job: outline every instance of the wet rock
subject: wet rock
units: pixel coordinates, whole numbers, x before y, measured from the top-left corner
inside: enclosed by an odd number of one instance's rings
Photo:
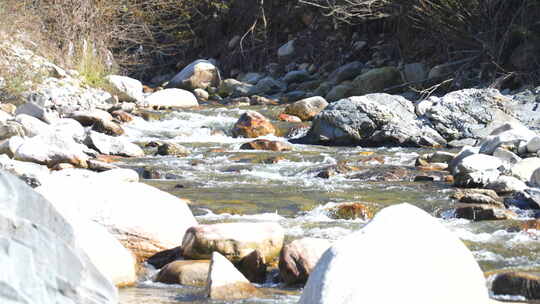
[[[386,89],[393,87],[402,83],[401,74],[397,68],[393,67],[384,67],[380,68],[373,69],[356,77],[352,82],[353,90],[352,88],[351,95],[354,96],[359,96],[371,93],[376,93],[384,91]]]
[[[199,105],[196,98],[194,94],[186,90],[173,88],[174,89],[167,89],[161,90],[151,94],[145,99],[145,103],[148,107],[155,108],[183,108],[196,107]]]
[[[353,79],[361,73],[363,68],[364,68],[364,64],[358,61],[355,61],[344,65],[338,68],[330,74],[329,79],[332,83],[338,84],[344,81]]]
[[[107,177],[102,177],[103,172],[90,177],[74,176],[65,177],[59,176],[45,183],[36,189],[52,203],[56,209],[62,213],[84,217],[106,227],[120,242],[134,254],[138,262],[142,263],[155,253],[178,246],[181,242],[187,228],[197,224],[186,202],[172,195],[142,183],[120,181]],[[148,208],[148,202],[152,202],[152,208]]]
[[[413,180],[415,182],[432,182],[436,180],[436,177],[432,176],[420,175],[416,176],[415,176]]]
[[[540,209],[540,189],[528,188],[527,189],[513,193],[511,196],[504,198],[505,205],[509,206],[513,206],[517,207],[521,209]]]
[[[239,271],[251,282],[263,284],[266,280],[267,268],[266,262],[260,251],[255,250],[245,257],[239,262],[238,267]]]
[[[157,155],[168,155],[173,156],[182,157],[186,156],[190,154],[190,151],[182,145],[174,143],[164,143],[158,146]]]
[[[205,294],[210,298],[216,300],[232,300],[243,299],[258,296],[260,295],[259,291],[222,255],[215,251],[212,255],[209,274],[206,283]]]
[[[363,96],[352,97],[332,103],[316,116],[309,132],[305,137],[297,140],[297,142],[336,145],[387,146],[438,146],[445,145],[446,141],[424,121],[418,119],[410,102],[402,97],[385,94],[371,94]]]
[[[101,133],[112,136],[119,136],[123,134],[124,134],[124,129],[118,124],[110,120],[100,120],[95,122],[92,126],[92,130]]]
[[[491,286],[491,291],[496,295],[506,295],[521,296],[529,300],[536,300],[540,299],[540,276],[521,272],[508,272],[506,273],[499,273],[494,276]]]
[[[334,304],[338,298],[342,304],[363,303],[435,303],[444,304],[467,303],[488,303],[488,294],[483,273],[472,254],[457,236],[445,228],[439,221],[423,211],[409,204],[401,204],[386,208],[379,212],[367,226],[337,242],[323,254],[310,276],[300,299],[299,304]],[[386,291],[389,284],[394,288],[392,292]],[[397,273],[407,276],[405,281],[402,276],[391,275]],[[395,259],[395,253],[399,251],[400,259]],[[356,275],[361,272],[361,276]]]
[[[373,207],[369,206],[364,203],[354,202],[349,203],[343,203],[336,205],[338,206],[333,207],[328,210],[328,217],[335,219],[341,219],[350,220],[357,219],[368,220],[373,218],[375,211]]]
[[[480,204],[457,204],[455,211],[456,218],[461,218],[476,221],[502,220],[511,219],[516,219],[517,215],[512,211],[492,205]]]
[[[109,75],[104,78],[109,82],[110,88],[109,93],[117,96],[119,101],[126,102],[131,102],[140,103],[144,100],[143,94],[143,90],[142,83],[138,80],[129,77],[117,75]]]
[[[126,138],[122,137],[115,137],[93,131],[89,131],[85,143],[89,146],[95,149],[103,154],[116,155],[130,157],[139,157],[144,156],[143,150],[138,146],[130,142]]]
[[[70,163],[77,167],[86,168],[89,157],[84,153],[83,145],[77,143],[71,138],[66,137],[58,133],[47,133],[45,134],[41,134],[34,137],[25,139],[15,152],[14,156],[17,160],[28,161],[49,166],[49,168],[59,163]]]
[[[180,259],[181,255],[181,247],[176,247],[174,248],[165,250],[158,252],[151,256],[145,262],[151,265],[157,269],[160,269],[166,265],[170,263]]]
[[[120,122],[125,123],[132,121],[134,119],[132,115],[124,111],[120,110],[114,110],[116,111],[112,111],[111,114],[113,117],[115,119]]]
[[[540,169],[540,158],[536,157],[532,157],[530,158],[526,158],[522,160],[517,163],[511,168],[511,172],[513,176],[525,182],[529,182],[530,181],[535,170]]]
[[[182,243],[182,256],[194,259],[208,259],[214,251],[218,252],[222,254],[234,263],[238,263],[243,258],[249,254],[254,250],[259,250],[266,262],[270,262],[276,259],[283,244],[284,232],[283,228],[276,223],[221,223],[223,224],[202,225],[191,227],[186,233]]]
[[[327,179],[337,174],[345,174],[351,172],[353,169],[353,167],[349,166],[346,161],[339,161],[337,164],[329,166],[325,168],[320,172],[316,175],[316,177],[323,178]]]
[[[113,118],[111,114],[105,111],[97,109],[93,109],[95,110],[81,111],[76,111],[71,114],[70,117],[71,118],[77,121],[83,126],[91,126],[95,123],[99,121],[112,121]]]
[[[234,137],[239,137],[254,138],[270,134],[275,134],[276,130],[275,128],[266,117],[259,113],[254,111],[246,111],[244,114],[243,113],[235,124],[233,128],[232,133]]]
[[[489,89],[466,89],[452,92],[440,98],[436,97],[429,97],[433,104],[425,110],[424,116],[430,121],[434,128],[440,134],[448,141],[467,138],[479,139],[487,136],[498,127],[509,122],[517,122],[517,120],[510,115],[505,113],[501,108],[505,109],[505,97],[500,94],[497,90]]]
[[[485,188],[496,191],[497,193],[504,194],[512,193],[513,192],[525,190],[527,187],[525,183],[518,179],[514,177],[510,176],[503,176],[498,177],[495,181],[489,183]]]
[[[168,284],[177,284],[191,286],[205,286],[208,277],[210,265],[210,260],[178,260],[167,264],[160,270],[155,279],[156,282]]]
[[[312,120],[317,114],[326,108],[328,104],[324,98],[319,96],[315,96],[301,100],[287,106],[284,111],[287,114],[293,115],[298,117],[304,121]]]
[[[256,95],[252,95],[250,99],[249,105],[277,105],[280,103],[276,100],[272,99],[261,96]]]
[[[242,106],[249,106],[251,101],[249,97],[240,97],[231,99],[227,102],[226,103],[226,105],[231,105],[239,107]]]
[[[171,79],[165,88],[177,88],[191,90],[198,88],[203,89],[210,87],[219,87],[221,80],[220,73],[217,67],[211,61],[199,59],[193,62],[187,66]]]
[[[69,222],[44,198],[13,176],[4,172],[0,172],[0,193],[3,198],[0,202],[0,207],[4,212],[0,213],[0,221],[3,227],[8,228],[2,230],[4,247],[10,249],[0,251],[0,259],[4,265],[2,278],[0,282],[3,291],[0,296],[0,303],[36,303],[40,304],[53,303],[65,304],[72,303],[106,304],[118,302],[117,292],[114,286],[94,264],[80,246],[81,238],[74,229],[73,225]]]
[[[302,122],[302,120],[298,117],[293,115],[289,115],[284,113],[280,113],[278,117],[278,120],[282,121],[291,122]]]
[[[280,277],[286,285],[290,285],[305,284],[318,261],[322,255],[331,245],[329,241],[324,239],[310,238],[303,238],[284,245],[280,253],[279,266],[279,271]]]
[[[286,151],[290,151],[292,150],[292,146],[284,142],[278,141],[274,141],[263,139],[257,139],[259,140],[252,141],[241,145],[239,149],[246,150],[266,150],[279,152]]]
[[[451,197],[457,199],[461,203],[471,204],[478,205],[489,205],[496,206],[500,208],[505,208],[501,198],[497,194],[495,191],[486,189],[460,189],[455,192]]]

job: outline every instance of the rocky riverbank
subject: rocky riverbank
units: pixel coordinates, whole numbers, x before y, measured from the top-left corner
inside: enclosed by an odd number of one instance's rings
[[[339,182],[437,182],[448,189],[458,189],[452,195],[459,203],[436,214],[444,220],[459,218],[473,221],[516,220],[526,226],[523,231],[537,237],[540,212],[540,110],[536,101],[537,88],[504,94],[494,89],[466,89],[441,96],[417,99],[409,91],[394,96],[381,91],[430,74],[424,66],[421,75],[411,75],[411,66],[402,71],[394,67],[368,67],[356,61],[327,72],[312,65],[270,65],[265,73],[247,73],[235,79],[221,79],[219,68],[209,60],[197,60],[158,86],[147,87],[137,80],[117,75],[108,76],[106,90],[87,87],[74,71],[68,71],[30,55],[37,68],[49,76],[25,95],[24,103],[17,105],[2,102],[0,113],[0,162],[3,197],[1,215],[7,249],[2,259],[10,269],[4,283],[10,290],[0,295],[6,301],[42,303],[117,303],[116,287],[133,286],[148,276],[148,266],[160,270],[150,279],[163,283],[205,287],[192,296],[198,301],[272,297],[259,287],[269,283],[284,287],[307,285],[299,303],[353,303],[366,296],[372,303],[394,301],[430,303],[489,303],[489,295],[510,295],[532,300],[539,298],[539,276],[504,270],[485,274],[478,265],[477,258],[439,219],[407,203],[385,208],[366,202],[341,202],[325,209],[327,217],[347,223],[369,223],[341,240],[295,236],[278,222],[256,221],[201,223],[193,214],[192,202],[145,184],[146,179],[166,179],[176,181],[175,188],[184,188],[191,177],[164,173],[129,162],[157,158],[163,168],[166,160],[182,160],[194,153],[198,156],[188,162],[191,167],[206,167],[204,156],[213,153],[237,158],[236,152],[274,153],[265,159],[235,158],[237,162],[260,162],[255,171],[280,162],[290,162],[287,155],[310,144],[340,148],[318,152],[328,158],[353,147],[378,147],[371,151],[353,151],[357,157],[327,164],[324,159],[303,173],[313,179]],[[168,139],[188,136],[181,130],[167,127],[150,141],[142,135],[162,115],[238,107],[248,110],[237,111],[224,128],[200,127],[220,140],[240,140],[233,152],[221,148],[207,147],[202,154]],[[431,153],[414,154],[415,166],[385,165],[384,151],[394,147],[431,149]],[[291,54],[294,43],[287,43],[278,54],[284,58]],[[245,166],[226,168],[228,173],[241,173]],[[10,55],[19,58],[22,50],[13,48]],[[31,277],[31,283],[20,283],[34,273],[48,273]],[[358,286],[358,272],[366,281]],[[272,115],[251,110],[257,107]],[[38,286],[35,293],[25,286]]]

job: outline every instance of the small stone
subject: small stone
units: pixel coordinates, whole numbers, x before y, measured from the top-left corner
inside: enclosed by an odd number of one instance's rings
[[[468,219],[474,221],[499,220],[513,219],[517,219],[517,214],[509,210],[488,205],[461,204],[457,204],[455,212],[457,218],[461,218]]]
[[[284,113],[296,116],[305,121],[314,119],[313,118],[328,106],[328,102],[324,98],[319,96],[315,96],[298,101],[286,107]]]
[[[302,122],[302,120],[300,118],[296,116],[283,113],[282,113],[278,115],[278,120],[282,121],[291,122]]]
[[[263,139],[259,139],[254,141],[246,143],[241,145],[240,149],[247,150],[266,150],[279,152],[284,151],[290,151],[292,150],[292,146],[284,142],[278,141],[274,141]]]
[[[342,203],[334,207],[328,208],[328,216],[333,219],[339,219],[352,220],[356,219],[367,220],[371,219],[374,216],[375,212],[374,208],[364,203],[358,202],[351,202],[347,203]]]
[[[182,145],[174,143],[165,143],[163,144],[158,146],[157,155],[161,155],[165,156],[168,155],[182,157],[186,156],[190,154],[190,151]]]
[[[117,111],[114,111],[110,114],[114,117],[113,118],[119,121],[124,123],[129,122],[133,120],[133,116],[130,114],[124,111],[120,110],[115,110]]]
[[[107,135],[114,136],[119,136],[125,133],[122,127],[118,124],[112,121],[98,120],[92,126],[92,130],[98,132],[103,133]]]

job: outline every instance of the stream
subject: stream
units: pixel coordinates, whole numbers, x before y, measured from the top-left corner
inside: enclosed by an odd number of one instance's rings
[[[359,219],[353,220],[332,219],[327,212],[329,208],[343,202],[364,202],[377,210],[390,205],[407,202],[415,205],[437,217],[451,230],[459,236],[471,250],[484,271],[517,270],[540,273],[540,230],[523,231],[520,227],[531,215],[521,211],[519,220],[473,222],[454,218],[452,212],[453,200],[449,198],[453,191],[451,184],[444,181],[443,173],[420,172],[413,167],[418,155],[432,151],[427,149],[340,147],[293,145],[293,151],[283,152],[240,150],[240,145],[253,139],[232,138],[230,130],[243,111],[255,110],[272,119],[283,110],[282,106],[251,106],[247,107],[206,107],[200,109],[149,113],[150,120],[138,118],[125,126],[127,138],[142,145],[152,141],[180,143],[192,152],[187,157],[151,156],[140,158],[122,159],[118,164],[122,167],[137,169],[144,178],[144,182],[177,196],[191,200],[191,208],[199,223],[276,221],[286,229],[286,242],[300,237],[315,237],[337,240],[364,226],[367,221]],[[119,290],[122,304],[216,303],[230,303],[205,299],[200,288],[153,283],[149,276],[140,279],[138,286]],[[269,281],[261,286],[267,297],[238,301],[234,303],[297,303],[301,290],[287,288]],[[345,161],[351,170],[325,179],[317,176],[321,170]],[[393,178],[400,169],[406,169],[413,175],[435,175],[435,181],[413,182],[411,178]],[[284,134],[293,124],[271,120]],[[285,141],[284,137],[265,135],[266,139]],[[147,147],[147,155],[153,155],[155,148]]]

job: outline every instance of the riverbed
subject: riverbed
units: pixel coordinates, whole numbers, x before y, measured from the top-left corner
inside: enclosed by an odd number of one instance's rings
[[[442,223],[459,236],[469,248],[485,272],[493,272],[512,269],[540,273],[540,232],[536,230],[524,231],[521,227],[532,215],[518,210],[519,220],[473,222],[454,218],[452,208],[455,202],[449,197],[455,189],[444,178],[445,172],[422,172],[413,167],[418,155],[434,150],[403,148],[375,148],[318,146],[294,144],[292,151],[280,152],[240,150],[242,144],[253,139],[232,138],[231,129],[238,118],[246,109],[255,110],[272,119],[283,110],[281,106],[219,107],[214,106],[199,109],[151,113],[149,121],[139,118],[125,126],[126,135],[131,141],[144,145],[152,141],[180,143],[192,152],[187,157],[153,156],[120,160],[119,166],[136,169],[145,178],[144,182],[177,196],[191,200],[191,208],[199,223],[272,221],[280,223],[286,230],[286,241],[303,237],[317,237],[336,241],[367,224],[367,219],[344,220],[331,218],[327,211],[337,204],[345,202],[362,202],[377,210],[390,205],[407,202],[419,207],[440,219]],[[205,299],[201,288],[165,285],[152,282],[150,272],[137,286],[120,290],[121,304],[215,303],[227,303]],[[301,289],[291,289],[272,282],[270,278],[262,287],[267,297],[240,301],[236,303],[297,303]],[[326,178],[317,177],[321,171],[346,162],[348,168],[347,172]],[[284,141],[288,129],[300,124],[274,122],[280,130],[280,136],[265,136],[266,139]],[[429,176],[433,181],[414,182],[414,176]],[[147,147],[147,155],[152,155],[155,148]]]

